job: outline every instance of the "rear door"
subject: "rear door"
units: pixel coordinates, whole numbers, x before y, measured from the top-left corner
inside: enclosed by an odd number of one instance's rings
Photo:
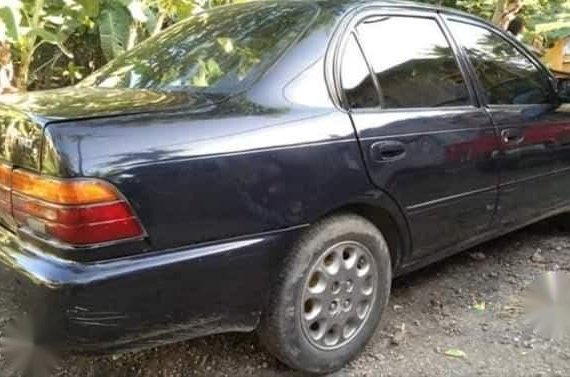
[[[570,182],[570,117],[567,110],[559,106],[549,75],[544,68],[513,41],[486,25],[474,22],[450,18],[447,23],[454,37],[464,50],[477,77],[482,97],[500,135],[501,152],[498,158],[500,165],[500,194],[498,218],[503,225],[508,227],[523,223],[554,210],[568,203]]]
[[[379,10],[362,13],[350,26],[340,59],[341,65],[339,74],[345,103],[359,138],[365,162],[373,182],[393,196],[406,212],[413,238],[415,257],[420,257],[470,240],[487,229],[493,217],[497,198],[497,170],[494,162],[498,141],[496,133],[485,110],[478,107],[471,84],[466,76],[437,14],[428,12],[415,13]]]

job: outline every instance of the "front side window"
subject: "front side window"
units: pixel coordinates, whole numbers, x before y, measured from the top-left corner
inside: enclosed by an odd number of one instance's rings
[[[231,94],[241,89],[258,76],[293,42],[312,20],[317,10],[310,4],[277,2],[273,3],[254,2],[244,5],[215,9],[192,17],[173,26],[166,31],[144,42],[130,51],[114,60],[79,85],[107,88],[152,89],[159,90],[191,90],[221,94]]]
[[[435,19],[429,18],[397,16],[387,16],[368,19],[357,27],[358,36],[365,54],[378,80],[383,107],[389,109],[414,108],[429,108],[470,105],[470,98],[462,74],[450,45]]]
[[[486,95],[488,103],[492,105],[509,105],[542,104],[550,102],[550,87],[547,79],[537,66],[513,45],[496,33],[481,27],[451,20],[450,27],[452,32],[465,51],[473,66]]]

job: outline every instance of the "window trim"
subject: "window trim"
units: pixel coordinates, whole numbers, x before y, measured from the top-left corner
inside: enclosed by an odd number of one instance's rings
[[[477,92],[481,102],[481,105],[489,109],[501,109],[517,107],[517,108],[544,105],[549,104],[490,104],[489,99],[471,60],[467,54],[465,48],[459,40],[454,34],[449,24],[452,22],[469,25],[483,29],[500,38],[506,43],[510,45],[527,59],[537,70],[542,76],[548,86],[549,92],[549,98],[550,104],[555,103],[556,93],[554,86],[555,80],[551,74],[539,60],[519,42],[511,38],[505,33],[498,29],[494,26],[480,21],[467,18],[462,18],[454,15],[444,14],[443,20],[447,28],[449,28],[451,36],[459,48],[461,54],[464,58],[471,74],[473,80],[477,88]]]
[[[379,107],[382,108],[384,104],[383,103],[383,99],[382,90],[379,83],[377,76],[371,73],[373,72],[372,66],[363,49],[362,44],[358,35],[358,31],[352,28],[346,37],[346,43],[343,43],[342,47],[342,51],[340,55],[342,61],[348,47],[351,39],[354,41],[362,59],[367,67],[368,71],[372,78],[376,93]],[[350,110],[349,102],[344,89],[342,73],[342,63],[340,66],[339,85],[342,103]]]
[[[471,82],[471,75],[461,57],[462,53],[459,47],[451,36],[446,26],[437,10],[419,10],[399,9],[380,7],[368,7],[355,12],[345,24],[334,52],[333,65],[333,86],[336,98],[335,102],[343,112],[352,113],[376,113],[432,111],[436,110],[445,111],[453,110],[472,109],[480,107],[477,92]],[[347,101],[342,85],[341,71],[342,73],[343,56],[350,37],[355,38],[361,53],[370,71],[371,76],[376,77],[358,35],[357,26],[363,23],[368,19],[383,17],[400,17],[430,19],[434,21],[439,28],[453,54],[458,68],[462,76],[469,98],[469,103],[464,105],[435,107],[385,108],[380,107],[383,103],[380,95],[382,88],[377,86],[378,102],[380,106],[368,108],[351,108]],[[378,82],[374,77],[375,87]]]

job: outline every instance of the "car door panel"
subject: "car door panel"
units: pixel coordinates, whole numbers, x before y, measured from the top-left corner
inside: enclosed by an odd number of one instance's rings
[[[497,218],[502,226],[509,228],[568,204],[568,179],[570,175],[567,171],[570,166],[568,143],[570,136],[570,119],[556,102],[549,78],[544,69],[512,42],[487,26],[453,20],[448,24],[458,42],[463,48],[477,76],[477,81],[491,117],[499,135],[501,152],[497,159],[500,177],[499,200]]]
[[[414,256],[421,256],[469,238],[483,231],[491,221],[494,212],[497,196],[497,176],[494,158],[497,154],[498,145],[495,131],[484,111],[473,107],[460,109],[415,111],[407,112],[388,112],[380,114],[351,114],[360,139],[366,165],[375,184],[391,193],[405,210],[414,240]],[[380,143],[400,144],[405,152],[396,158],[386,161],[375,158],[376,152],[374,147]]]
[[[372,182],[393,196],[404,210],[408,220],[412,236],[413,248],[411,259],[421,258],[477,237],[489,227],[495,212],[498,179],[495,159],[498,155],[498,138],[487,111],[477,106],[470,85],[435,14],[429,13],[400,14],[382,13],[357,21],[353,34],[347,37],[343,58],[347,63],[342,65],[340,74],[346,103],[352,110],[350,116],[361,145],[363,157]],[[403,36],[397,42],[389,35]],[[416,31],[414,35],[404,32],[412,29]]]
[[[514,225],[519,222],[568,205],[570,197],[568,190],[570,183],[570,150],[568,142],[570,135],[570,113],[558,110],[554,105],[537,105],[523,108],[517,107],[510,109],[492,109],[491,113],[500,133],[510,129],[518,129],[521,136],[521,141],[515,144],[502,140],[502,151],[499,163],[501,173],[499,214],[502,225],[507,226]]]

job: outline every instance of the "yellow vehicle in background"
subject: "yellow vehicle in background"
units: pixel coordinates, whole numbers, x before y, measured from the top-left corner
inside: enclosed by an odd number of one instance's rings
[[[547,65],[554,71],[562,72],[570,74],[570,34],[564,38],[560,38],[556,40],[551,48],[547,49],[543,58]]]

